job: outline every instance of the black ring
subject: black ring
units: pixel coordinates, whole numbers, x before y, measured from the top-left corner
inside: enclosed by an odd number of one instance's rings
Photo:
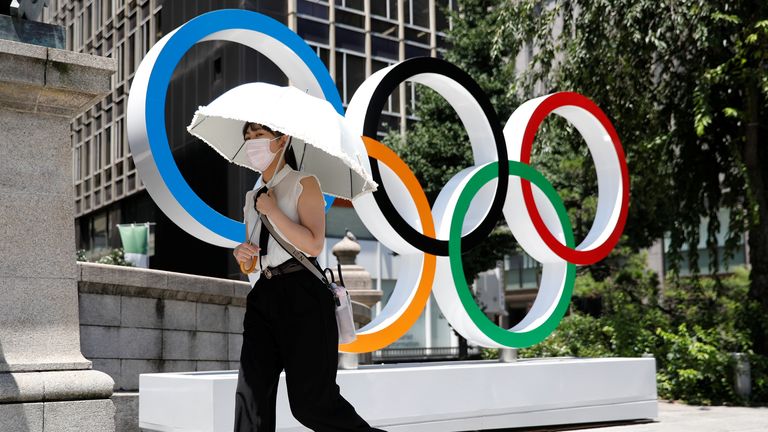
[[[476,82],[465,72],[447,61],[430,57],[416,57],[404,61],[393,67],[382,79],[372,94],[367,108],[363,125],[363,136],[376,137],[382,110],[389,97],[399,85],[415,75],[429,73],[444,76],[451,79],[466,89],[479,104],[485,115],[493,134],[499,162],[504,162],[508,160],[506,145],[501,125],[496,112],[487,96]],[[381,177],[379,163],[375,158],[369,156],[373,180],[379,185],[373,195],[382,212],[392,226],[407,242],[424,252],[440,256],[448,256],[448,241],[431,238],[419,232],[403,219],[389,198]],[[471,232],[462,237],[461,248],[464,253],[486,239],[493,229],[502,213],[509,182],[509,167],[507,163],[498,163],[498,182],[492,204],[484,220]]]

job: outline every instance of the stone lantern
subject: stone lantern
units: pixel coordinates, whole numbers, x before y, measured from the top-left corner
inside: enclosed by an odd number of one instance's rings
[[[371,321],[371,310],[374,305],[381,300],[382,292],[372,288],[372,281],[370,273],[363,267],[356,264],[356,258],[362,249],[353,233],[347,230],[344,238],[333,246],[332,252],[341,266],[341,271],[345,286],[349,292],[353,307],[353,316],[356,328],[360,328]],[[358,362],[358,355],[344,353],[340,353],[340,367],[347,369],[355,369]],[[359,355],[359,363],[371,363],[371,352]],[[334,276],[338,282],[339,276],[337,270],[333,269]]]

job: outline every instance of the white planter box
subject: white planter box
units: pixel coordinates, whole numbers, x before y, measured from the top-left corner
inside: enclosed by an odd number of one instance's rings
[[[444,432],[657,418],[658,414],[654,358],[615,358],[581,359],[559,359],[524,359],[514,363],[486,361],[424,363],[405,363],[390,365],[364,365],[356,370],[338,370],[337,379],[342,394],[371,425],[390,431]],[[234,422],[234,398],[238,371],[199,372],[144,374],[140,375],[139,426],[150,431],[174,431],[231,432]],[[304,431],[308,430],[294,419],[289,409],[284,372],[280,377],[277,404],[277,431]]]

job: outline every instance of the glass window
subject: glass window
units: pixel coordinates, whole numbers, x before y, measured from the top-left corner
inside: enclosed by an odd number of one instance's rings
[[[76,51],[80,49],[83,45],[83,27],[84,23],[83,18],[83,14],[78,15],[78,25],[75,27],[77,32],[77,36],[76,41],[77,39],[77,44]]]
[[[352,96],[365,79],[365,58],[349,54],[346,54],[346,75],[345,73],[346,80],[345,84],[347,97],[347,100],[351,100]]]
[[[437,36],[437,40],[436,44],[438,50],[444,50],[448,48],[448,42],[446,38],[442,36],[438,35]]]
[[[384,111],[399,113],[399,86],[390,96],[387,103],[384,107]],[[383,62],[385,61],[372,60],[372,72],[376,72],[388,66],[392,63]]]
[[[371,0],[371,11],[372,15],[377,15],[383,17],[388,17],[388,0]]]
[[[155,13],[155,41],[160,40],[163,36],[162,24],[162,20],[161,19],[162,15],[160,12],[156,12],[158,13]]]
[[[318,46],[310,43],[309,45],[320,59],[323,63],[326,68],[330,73],[330,53],[329,49]]]
[[[365,40],[364,34],[360,32],[336,26],[336,39],[337,47],[340,48],[352,50],[360,52],[364,52]]]
[[[92,16],[94,24],[94,30],[96,30],[101,26],[102,20],[101,1],[97,0],[95,0],[93,4],[93,14]]]
[[[84,149],[83,160],[83,165],[84,171],[82,175],[83,178],[88,176],[90,174],[91,156],[91,144],[90,139],[83,144]]]
[[[67,49],[71,51],[75,50],[74,49],[74,34],[75,30],[74,28],[74,24],[75,23],[71,24],[67,27]]]
[[[342,24],[361,29],[364,29],[365,25],[365,19],[363,15],[356,13],[348,11],[340,10],[336,10],[336,23]]]
[[[94,137],[94,171],[100,170],[102,166],[102,143],[100,134],[96,134]]]
[[[539,287],[541,272],[541,265],[523,252],[522,254],[509,255],[505,256],[505,290],[526,289],[531,289]]]
[[[429,28],[429,0],[411,0],[412,8],[412,24],[426,28]]]
[[[413,115],[415,108],[415,85],[409,81],[405,83],[406,89],[405,94],[405,98],[406,110],[408,115]]]
[[[125,70],[125,64],[123,63],[125,60],[123,57],[123,45],[118,45],[117,48],[117,80],[122,82],[123,78],[123,73]]]
[[[327,69],[330,69],[330,50],[326,48],[318,47],[316,51],[322,62],[323,62]]]
[[[378,132],[386,135],[389,131],[399,131],[400,125],[400,117],[384,114],[382,114],[380,118]]]
[[[104,19],[105,23],[110,18],[112,17],[113,9],[113,0],[98,0],[103,3]]]
[[[386,21],[373,18],[371,21],[371,32],[379,34],[386,36],[397,37],[398,33],[398,24],[394,22]]]
[[[426,57],[430,56],[430,50],[425,48],[420,47],[409,44],[406,43],[405,48],[405,58],[420,57]]]
[[[399,101],[400,99],[400,88],[401,88],[403,84],[401,84],[392,94],[390,97],[390,104],[391,108],[390,110],[391,112],[400,113]]]
[[[107,126],[103,133],[105,156],[105,162],[108,166],[111,162],[112,154],[112,130],[111,126]]]
[[[92,5],[88,5],[84,12],[83,18],[84,28],[84,40],[88,40],[92,33],[92,23],[91,19],[92,13]]]
[[[142,44],[142,49],[141,53],[140,58],[143,58],[148,52],[150,48],[150,24],[148,21],[143,24],[141,28],[142,32],[141,34]]]
[[[309,41],[313,41],[325,44],[329,44],[329,28],[328,24],[302,18],[298,18],[297,23],[297,32],[300,37]]]
[[[436,31],[447,31],[449,28],[449,17],[448,12],[450,9],[450,0],[436,0]]]
[[[102,249],[107,247],[108,227],[107,213],[102,213],[93,218],[93,233],[92,242],[93,248],[97,250]]]
[[[82,146],[78,146],[75,151],[74,165],[74,169],[73,173],[76,180],[82,180],[82,173],[81,169],[83,152],[82,151]]]
[[[733,252],[734,256],[730,258],[727,264],[724,262],[725,254],[725,246],[727,235],[727,231],[730,224],[730,215],[727,209],[721,209],[718,213],[718,217],[720,229],[716,236],[718,246],[717,250],[718,266],[716,273],[724,273],[732,271],[732,267],[746,264],[746,259],[745,250],[743,246],[745,238],[742,236],[739,242],[739,247]],[[699,229],[700,235],[699,243],[696,247],[699,255],[697,263],[699,271],[702,275],[712,274],[709,264],[711,254],[706,244],[708,218],[702,218]],[[679,274],[682,276],[689,276],[692,272],[692,265],[689,260],[688,253],[691,245],[686,243],[682,246],[681,250],[682,258],[679,264]],[[664,267],[665,273],[671,269],[671,263],[668,258],[668,254],[670,241],[668,233],[663,239],[663,255]]]
[[[345,7],[358,10],[360,11],[364,11],[364,0],[345,0],[344,5]],[[372,1],[376,1],[378,0],[374,0]]]
[[[134,38],[135,33],[129,36],[127,51],[125,54],[127,61],[127,70],[128,74],[134,73],[135,68],[135,55],[134,55],[136,47],[135,36]]]
[[[376,57],[382,57],[394,59],[398,58],[399,45],[397,41],[377,36],[372,36],[372,55]]]
[[[405,30],[405,38],[407,41],[420,43],[428,46],[430,42],[430,32],[426,30],[422,29],[417,29],[406,27]]]
[[[122,147],[123,139],[123,119],[121,118],[116,122],[114,132],[115,154],[115,161],[123,157],[123,145]]]
[[[327,20],[328,18],[328,6],[319,4],[305,0],[298,0],[297,5],[297,11],[299,14],[303,14]]]

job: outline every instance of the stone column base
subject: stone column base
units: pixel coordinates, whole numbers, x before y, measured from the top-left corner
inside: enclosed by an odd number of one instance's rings
[[[114,418],[115,408],[111,399],[94,399],[92,400],[58,401],[54,402],[36,402],[12,404],[0,404],[0,431],[29,432],[115,432]]]

